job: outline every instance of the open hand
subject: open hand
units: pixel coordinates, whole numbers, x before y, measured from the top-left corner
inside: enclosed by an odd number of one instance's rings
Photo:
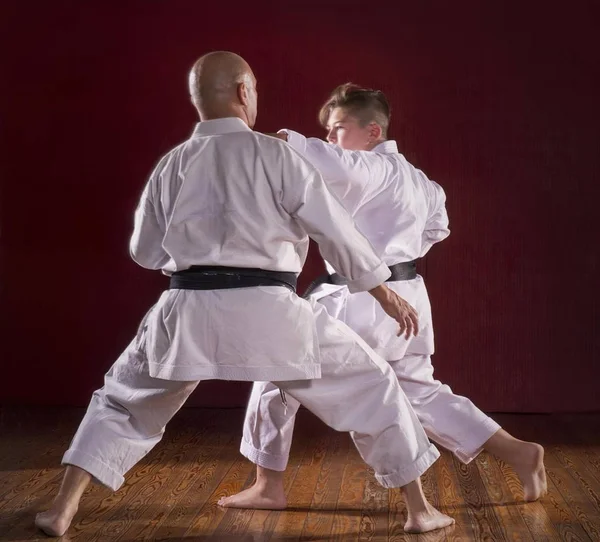
[[[377,300],[384,311],[398,322],[399,326],[398,336],[404,333],[407,340],[411,335],[417,336],[418,332],[418,316],[416,310],[405,300],[399,296],[393,291],[383,284],[369,291]]]

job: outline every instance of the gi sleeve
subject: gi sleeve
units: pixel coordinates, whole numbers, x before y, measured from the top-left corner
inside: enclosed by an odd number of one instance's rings
[[[357,229],[351,216],[329,189],[320,173],[298,155],[292,155],[289,161],[291,167],[284,168],[282,206],[304,229],[311,238],[318,244],[321,253],[337,272],[348,279],[348,287],[351,293],[369,290],[383,283],[391,274],[387,266],[375,252],[371,244]]]
[[[158,196],[157,186],[159,178],[154,172],[145,187],[135,213],[134,222],[134,230],[130,240],[130,254],[133,260],[141,266],[148,269],[159,269],[166,265],[170,258],[163,248],[163,240],[166,228],[165,220],[157,206]]]
[[[373,154],[366,151],[350,151],[316,138],[308,138],[292,130],[284,129],[279,133],[286,133],[288,137],[288,143],[314,166],[322,175],[330,190],[342,201],[351,214],[358,208],[368,188],[375,189],[377,185],[385,179],[387,174],[385,162],[376,158]]]
[[[441,186],[433,181],[427,179],[427,183],[429,194],[429,211],[428,216],[422,236],[422,243],[421,256],[424,256],[434,244],[439,242],[448,237],[450,233],[449,226],[449,221],[445,205],[446,197],[445,193]]]

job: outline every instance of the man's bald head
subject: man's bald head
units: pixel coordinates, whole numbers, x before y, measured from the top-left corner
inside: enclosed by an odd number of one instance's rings
[[[256,118],[256,80],[248,63],[240,56],[230,52],[219,51],[206,54],[198,59],[191,70],[189,80],[190,94],[193,102],[199,113],[201,120],[205,120],[236,116],[245,121],[252,128]]]

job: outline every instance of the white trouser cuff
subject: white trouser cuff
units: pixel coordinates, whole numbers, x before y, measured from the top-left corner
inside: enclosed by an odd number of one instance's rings
[[[79,450],[69,449],[64,455],[62,461],[62,465],[72,465],[80,468],[86,471],[93,476],[96,480],[110,489],[116,491],[121,487],[125,480],[123,476],[108,465],[84,452]]]
[[[483,445],[502,427],[491,418],[487,417],[485,421],[469,436],[472,438],[464,439],[464,446],[455,450],[454,453],[456,456],[462,463],[467,464],[477,457],[483,450]]]
[[[252,462],[258,466],[272,470],[282,472],[286,470],[288,460],[288,456],[270,454],[255,448],[244,439],[242,439],[240,447],[240,453]]]
[[[387,488],[401,487],[406,485],[415,480],[430,468],[429,467],[440,457],[440,452],[432,443],[427,450],[410,465],[394,473],[384,474],[375,473],[376,480],[384,487]]]

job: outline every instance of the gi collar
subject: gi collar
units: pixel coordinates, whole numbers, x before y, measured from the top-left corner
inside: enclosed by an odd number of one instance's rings
[[[229,117],[227,118],[223,118],[204,121],[197,123],[197,124],[191,137],[199,137],[211,135],[219,135],[238,132],[248,131],[252,131],[239,117]]]
[[[398,149],[397,144],[395,140],[386,140],[376,146],[371,151],[384,154],[398,154]]]

